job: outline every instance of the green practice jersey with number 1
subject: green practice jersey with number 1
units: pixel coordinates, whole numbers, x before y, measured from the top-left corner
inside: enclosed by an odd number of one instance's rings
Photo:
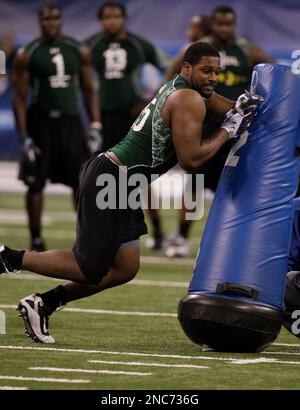
[[[29,57],[29,68],[32,90],[32,103],[37,103],[42,110],[46,112],[55,111],[66,114],[76,114],[79,112],[77,90],[79,81],[80,65],[80,43],[73,39],[62,35],[58,41],[44,41],[40,39],[36,39],[26,46],[25,48]]]

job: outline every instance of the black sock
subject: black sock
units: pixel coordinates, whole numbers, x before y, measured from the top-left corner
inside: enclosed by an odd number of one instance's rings
[[[41,228],[39,227],[30,227],[30,232],[32,241],[37,238],[40,238],[41,236]]]
[[[60,285],[59,286],[51,290],[44,293],[38,295],[42,298],[42,299],[44,303],[50,311],[49,314],[53,313],[56,309],[67,304],[68,300],[68,295],[66,290],[64,286]]]
[[[189,231],[191,224],[191,222],[189,221],[183,221],[185,222],[181,222],[180,225],[179,230],[179,234],[186,239],[187,239]]]
[[[153,228],[153,236],[156,238],[161,238],[163,236],[161,228],[160,220],[159,218],[155,218],[152,220]]]
[[[17,270],[23,269],[22,268],[22,263],[25,250],[15,250],[5,246],[3,251],[2,252],[3,257],[6,259],[11,266],[13,268]]]

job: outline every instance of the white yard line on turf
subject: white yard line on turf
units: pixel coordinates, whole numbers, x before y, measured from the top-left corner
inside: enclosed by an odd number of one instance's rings
[[[188,282],[178,281],[165,281],[147,280],[143,280],[135,279],[130,282],[129,282],[125,285],[143,286],[166,287],[183,288],[187,288],[189,284]],[[12,276],[8,274],[3,274],[2,277],[6,279],[15,280],[26,280],[43,281],[48,280],[61,281],[58,279],[56,279],[43,276],[35,274],[28,273],[24,273],[17,276]]]
[[[296,344],[292,343],[294,344],[280,343],[274,343],[271,345],[276,346],[295,347],[300,347],[300,344]]]
[[[92,309],[72,308],[66,308],[62,310],[65,312],[78,313],[101,314],[105,314],[120,315],[129,316],[152,317],[173,317],[171,318],[177,317],[177,314],[170,313],[150,312],[127,311],[108,310],[96,309]],[[16,309],[16,305],[12,305],[0,304],[0,309]]]
[[[114,361],[94,360],[88,360],[89,363],[108,364],[118,365],[137,366],[161,367],[184,368],[189,368],[204,369],[210,368],[207,366],[194,365],[186,364],[168,364],[156,363],[136,362],[132,362]]]
[[[14,376],[0,375],[0,380],[18,380],[27,381],[46,382],[65,383],[88,383],[92,382],[90,380],[80,379],[51,378],[39,377],[34,377]]]
[[[38,350],[55,352],[78,353],[96,354],[117,355],[136,356],[145,357],[168,358],[184,359],[215,360],[225,361],[230,360],[235,360],[235,358],[224,358],[204,356],[196,356],[161,354],[150,353],[128,352],[111,351],[103,350],[93,350],[79,349],[57,348],[46,347],[24,346],[0,345],[0,349],[17,350]]]
[[[99,370],[85,369],[65,368],[43,367],[29,367],[29,370],[43,371],[56,372],[70,372],[81,373],[100,374],[119,375],[140,376],[149,376],[153,373],[137,372],[115,371],[109,370]]]
[[[267,358],[259,358],[257,359],[240,359],[232,360],[231,363],[232,364],[240,365],[249,364],[265,363],[278,364],[287,364],[300,365],[300,361],[284,361],[275,359]]]
[[[0,386],[0,390],[28,390],[28,388],[26,387],[9,386]]]
[[[300,356],[300,352],[277,352],[269,351],[265,351],[264,354],[277,355],[285,355],[296,356]]]

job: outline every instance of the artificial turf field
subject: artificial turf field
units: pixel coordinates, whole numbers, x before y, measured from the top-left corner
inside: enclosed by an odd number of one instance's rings
[[[0,308],[6,315],[6,334],[0,334],[0,389],[11,387],[29,389],[135,389],[300,389],[300,340],[283,330],[274,344],[261,354],[228,354],[202,350],[184,335],[177,319],[177,306],[180,299],[186,294],[199,241],[204,225],[209,205],[207,204],[204,218],[194,224],[192,231],[192,259],[171,260],[150,252],[142,246],[142,260],[140,272],[133,282],[68,305],[68,309],[55,313],[50,320],[50,330],[56,339],[56,345],[36,344],[24,336],[23,322],[18,318],[15,308],[19,299],[34,292],[42,292],[56,285],[60,282],[26,272],[16,278],[9,278],[4,275],[0,278]],[[75,217],[69,197],[62,195],[48,195],[45,202],[44,233],[48,248],[70,249],[74,237]],[[13,247],[23,248],[28,246],[28,236],[22,195],[0,193],[0,240]],[[176,211],[163,211],[163,222],[166,233],[171,233],[176,225]]]

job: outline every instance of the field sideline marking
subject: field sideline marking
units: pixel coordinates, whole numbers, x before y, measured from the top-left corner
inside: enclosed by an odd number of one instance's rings
[[[125,285],[147,286],[162,287],[187,288],[190,282],[176,281],[161,281],[151,280],[135,279]],[[11,276],[8,274],[3,274],[3,278],[11,280],[24,280],[43,281],[48,280],[61,282],[61,280],[53,278],[47,277],[41,275],[28,273],[26,273],[16,276]]]
[[[65,312],[78,313],[106,314],[119,315],[130,316],[153,317],[170,317],[174,318],[177,317],[177,314],[173,313],[147,312],[129,311],[106,310],[98,309],[78,308],[67,308],[63,309]],[[0,309],[16,309],[16,305],[0,304]]]
[[[181,364],[166,364],[156,363],[136,362],[132,362],[114,361],[94,360],[88,360],[89,363],[108,364],[124,365],[133,366],[141,366],[158,367],[162,367],[183,368],[189,368],[206,369],[210,367],[206,366],[197,365]]]
[[[101,374],[119,375],[140,376],[149,376],[153,373],[137,372],[115,371],[109,370],[100,370],[84,369],[66,368],[44,367],[29,367],[29,370],[43,371],[56,372],[71,372],[80,373]]]
[[[76,379],[65,379],[53,378],[49,378],[41,377],[43,378],[32,377],[16,376],[12,376],[0,375],[0,380],[18,380],[27,381],[48,382],[67,383],[88,383],[92,382],[90,380]]]

